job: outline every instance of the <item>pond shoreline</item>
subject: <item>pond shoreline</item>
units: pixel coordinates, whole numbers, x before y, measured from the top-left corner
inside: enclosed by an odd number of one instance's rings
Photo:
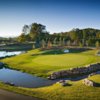
[[[33,84],[33,86],[32,87],[30,86],[30,87],[26,87],[26,88],[37,88],[37,87],[41,87],[42,86],[43,87],[43,86],[49,86],[55,84],[57,82],[63,79],[64,80],[78,81],[86,78],[88,78],[89,75],[91,75],[91,73],[85,74],[84,75],[77,75],[77,76],[63,77],[55,80],[49,80],[47,78],[39,77],[32,74],[32,75],[30,73],[27,73],[27,72],[23,72],[19,70],[16,70],[17,69],[11,68],[7,64],[3,64],[3,66],[1,66],[1,70],[2,68],[5,68],[5,70],[9,70],[10,71],[11,70],[11,71],[14,71],[17,72],[17,71],[23,74],[31,75],[33,78],[38,79],[39,78],[38,82],[40,82],[40,84],[39,85],[35,87],[35,85]],[[12,86],[12,84],[15,84],[13,86],[15,86],[18,87],[18,85],[15,82],[13,82],[12,83],[8,81],[4,82],[3,83],[7,84]],[[100,71],[96,71],[95,74],[100,73]],[[41,80],[43,81],[44,80],[44,83],[43,84],[41,84]],[[23,85],[21,85],[21,87],[23,87]],[[33,80],[36,81],[36,80]],[[46,81],[48,81],[46,82]],[[42,85],[44,85],[42,86]],[[43,79],[43,80],[42,80]],[[21,80],[20,80],[21,81]],[[33,83],[34,83],[34,82]],[[37,84],[37,83],[36,83]],[[20,85],[19,85],[20,86]],[[24,87],[25,87],[25,86]]]
[[[20,87],[18,86],[22,87],[31,88],[36,88],[40,87],[49,86],[55,83],[56,81],[49,80],[45,78],[41,77],[38,77],[34,75],[32,75],[28,73],[20,71],[10,68],[6,65],[5,66],[1,66],[0,71],[1,75],[0,73],[1,76],[0,77],[1,82],[8,85],[13,86]],[[7,75],[7,76],[4,74],[2,73],[6,73]],[[20,77],[17,79],[16,81],[16,77]]]
[[[28,51],[0,51],[0,58],[1,60],[7,58],[13,57],[24,53]]]

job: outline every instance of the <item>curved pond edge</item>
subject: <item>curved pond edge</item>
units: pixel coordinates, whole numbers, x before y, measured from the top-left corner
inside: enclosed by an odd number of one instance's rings
[[[40,79],[40,85],[39,85],[36,87],[35,87],[33,83],[33,86],[30,87],[25,87],[27,88],[36,88],[40,87],[48,86],[52,85],[61,80],[65,80],[78,81],[84,79],[89,77],[87,76],[98,74],[100,74],[100,71],[96,71],[93,73],[94,72],[82,75],[73,76],[67,77],[62,77],[58,79],[53,80],[49,80],[46,78],[36,76],[32,74],[32,75],[28,73],[20,71],[21,70],[16,70],[13,68],[9,68],[9,66],[7,64],[1,63],[0,62],[1,66],[2,64],[1,69],[3,68],[8,69],[13,71],[17,71],[21,73],[30,75],[34,78],[36,79]],[[8,85],[14,86],[18,87],[17,86],[21,86],[19,85],[13,83],[15,82],[9,82],[5,81],[7,82],[2,82]],[[45,82],[41,84],[41,80],[42,80],[44,81]],[[24,87],[26,86],[20,85],[22,86],[20,87]],[[34,79],[34,81],[35,81],[35,80]],[[38,82],[39,82],[39,81],[38,80]],[[28,84],[28,83],[27,82],[27,84]]]

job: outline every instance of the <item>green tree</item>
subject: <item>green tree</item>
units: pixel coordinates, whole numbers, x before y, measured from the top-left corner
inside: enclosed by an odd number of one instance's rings
[[[52,44],[50,40],[49,39],[47,46],[47,47],[49,50],[52,46]]]
[[[43,49],[44,47],[45,49],[46,44],[47,43],[43,40],[42,41],[42,45],[41,43]]]
[[[26,25],[24,25],[22,31],[24,34],[29,34],[30,30],[30,26]]]
[[[18,38],[18,40],[17,38],[18,42],[25,42],[26,40],[26,36],[23,32]]]
[[[71,46],[71,40],[68,40],[67,42],[67,46]]]
[[[99,41],[96,41],[95,45],[97,49],[100,47]]]
[[[57,45],[57,37],[55,37],[53,41],[53,44],[56,45]]]
[[[80,30],[78,29],[72,29],[74,30],[70,31],[70,37],[73,42],[74,40],[74,45],[78,45],[80,40],[81,38],[82,40],[82,35]]]
[[[83,43],[79,42],[79,47],[83,47]]]
[[[59,46],[61,46],[62,42],[62,38],[60,36],[59,38]]]
[[[62,46],[65,46],[66,45],[66,41],[64,40],[66,40],[64,36],[62,42]]]
[[[42,36],[45,32],[45,26],[41,24],[33,23],[31,25],[30,33],[29,34],[32,39],[33,40],[37,40],[38,38],[38,41],[41,37],[41,34]]]

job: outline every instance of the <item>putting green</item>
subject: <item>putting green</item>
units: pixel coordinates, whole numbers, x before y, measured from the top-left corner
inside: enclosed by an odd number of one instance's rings
[[[34,61],[32,62],[42,65],[57,66],[70,66],[68,67],[74,66],[78,66],[90,63],[92,60],[93,62],[93,57],[88,56],[84,55],[72,54],[63,54],[61,55],[45,55],[39,56],[32,60]]]

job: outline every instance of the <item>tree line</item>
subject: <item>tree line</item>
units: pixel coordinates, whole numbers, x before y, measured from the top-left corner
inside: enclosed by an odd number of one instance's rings
[[[84,29],[80,29],[76,28],[77,29],[72,29],[71,31],[67,32],[63,32],[50,34],[46,29],[46,26],[41,24],[35,23],[30,24],[32,25],[25,25],[23,26],[21,35],[17,37],[17,41],[22,43],[25,42],[34,42],[34,47],[43,47],[41,48],[56,46],[81,46],[79,47],[88,46],[99,46],[100,40],[100,30],[98,29],[88,28]]]

